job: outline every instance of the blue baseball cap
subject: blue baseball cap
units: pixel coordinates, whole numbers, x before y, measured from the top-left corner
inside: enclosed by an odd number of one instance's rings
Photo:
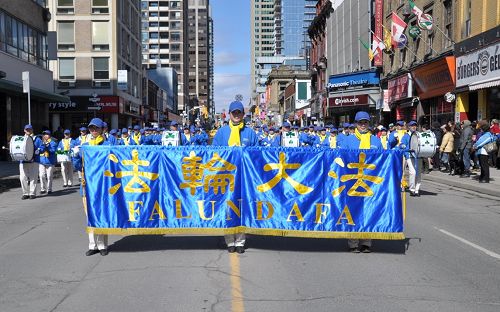
[[[139,125],[136,125],[132,128],[135,130],[140,130],[141,129]]]
[[[175,121],[171,121],[170,126],[178,126],[178,125],[177,121],[173,120]]]
[[[387,131],[387,128],[383,127],[379,130],[382,131]]]
[[[108,134],[113,135],[117,133],[117,130],[115,129],[113,129],[108,132],[110,133]]]
[[[121,132],[124,133],[128,133],[128,129],[127,128],[123,128]]]
[[[337,132],[338,130],[338,129],[332,126],[333,127],[329,130],[332,132]]]
[[[105,123],[99,118],[93,118],[90,122],[88,126],[91,127],[89,126],[94,126],[99,128],[103,128]]]
[[[42,132],[42,134],[46,134],[51,135],[51,131],[50,130],[46,130]]]
[[[26,131],[26,129],[30,129],[33,130],[33,128],[31,124],[26,124],[24,128]]]
[[[396,125],[400,126],[404,126],[405,122],[402,120],[398,121],[397,121]]]
[[[144,134],[145,130],[143,129],[141,129],[139,130],[140,134]]]
[[[408,125],[409,126],[416,126],[417,124],[417,122],[413,120],[409,122]]]
[[[69,134],[72,132],[68,129],[66,129],[65,131],[64,129],[64,134]]]
[[[355,121],[357,122],[362,120],[366,120],[368,121],[370,120],[370,116],[367,112],[363,111],[360,111],[356,113],[355,117]]]
[[[231,103],[230,104],[229,109],[229,113],[233,112],[234,111],[238,110],[242,112],[244,112],[244,108],[243,104],[239,101],[235,101]]]
[[[81,131],[87,131],[87,128],[86,127],[82,127],[78,129]]]
[[[350,124],[348,123],[343,123],[343,128],[349,128]]]
[[[284,127],[286,127],[290,128],[291,126],[292,125],[288,122],[284,122],[282,125],[282,127],[286,128]]]

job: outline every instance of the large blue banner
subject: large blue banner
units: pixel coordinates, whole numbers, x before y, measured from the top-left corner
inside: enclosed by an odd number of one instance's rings
[[[84,146],[82,150],[84,161],[84,189],[88,219],[88,230],[98,234],[195,234],[218,235],[242,232],[255,234],[305,237],[403,239],[403,215],[401,189],[402,171],[402,151],[323,149],[305,148],[217,147],[99,146]]]

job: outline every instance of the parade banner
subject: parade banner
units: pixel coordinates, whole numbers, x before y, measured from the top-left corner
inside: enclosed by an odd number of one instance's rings
[[[401,188],[403,151],[323,149],[310,148],[216,147],[197,146],[175,147],[143,146],[83,146],[82,150],[84,162],[84,174],[83,189],[88,219],[87,231],[99,234],[184,234],[219,235],[237,233],[247,233],[263,235],[330,238],[403,239],[403,214]]]

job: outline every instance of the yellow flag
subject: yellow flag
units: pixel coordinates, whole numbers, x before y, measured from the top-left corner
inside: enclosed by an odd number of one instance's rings
[[[384,26],[384,42],[385,48],[387,51],[391,50],[392,44],[391,35],[390,31],[386,28]]]

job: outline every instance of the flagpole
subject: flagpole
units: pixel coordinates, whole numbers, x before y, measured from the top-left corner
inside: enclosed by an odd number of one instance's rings
[[[424,59],[419,59],[418,55],[412,51],[408,45],[409,44],[405,44],[405,46],[410,53],[414,55],[419,62],[423,60]],[[382,23],[378,23],[387,31],[389,31]],[[431,50],[435,52],[437,55],[438,53],[431,47],[433,46],[430,46]],[[425,44],[425,40],[423,40],[423,38],[419,35],[418,35],[424,42]]]
[[[446,39],[451,40],[449,41],[453,44],[455,44],[455,41],[446,35],[441,29],[441,28],[436,25],[432,25],[435,27],[439,30]]]
[[[369,29],[373,36],[374,36],[379,40],[386,45],[383,40],[381,40],[369,27]],[[389,52],[391,55],[395,55],[394,51],[392,50],[393,49],[389,50]],[[401,59],[401,60],[406,67],[410,67],[409,66],[406,62]]]

